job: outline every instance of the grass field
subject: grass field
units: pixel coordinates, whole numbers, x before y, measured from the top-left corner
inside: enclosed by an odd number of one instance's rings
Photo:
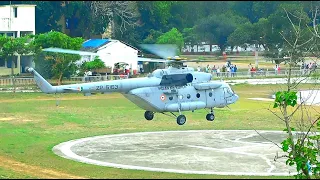
[[[146,131],[220,129],[235,129],[284,130],[282,122],[269,112],[266,108],[271,107],[272,103],[259,101],[248,100],[249,97],[269,97],[275,90],[284,87],[277,85],[237,85],[232,87],[241,97],[236,104],[230,105],[231,110],[224,108],[215,110],[216,120],[209,123],[205,118],[206,110],[200,110],[193,112],[185,112],[187,123],[182,126],[177,125],[175,119],[161,114],[155,114],[154,120],[146,121],[143,116],[144,111],[117,93],[106,95],[98,95],[86,97],[81,94],[64,94],[60,96],[60,106],[56,107],[56,95],[48,95],[41,93],[0,93],[0,178],[259,178],[284,178],[282,177],[228,176],[208,175],[197,175],[155,172],[119,169],[86,164],[65,159],[54,154],[51,149],[59,143],[74,139],[99,135]],[[311,85],[302,85],[307,89]],[[320,107],[315,108],[319,111]]]

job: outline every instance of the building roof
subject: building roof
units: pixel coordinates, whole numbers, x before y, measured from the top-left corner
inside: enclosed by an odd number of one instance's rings
[[[28,4],[12,4],[10,5],[0,5],[0,7],[11,6],[20,7],[18,6],[25,7],[30,6],[34,7],[38,5]]]
[[[109,39],[92,39],[85,41],[82,45],[82,46],[81,50],[86,51],[94,52],[95,51],[102,46],[109,43],[110,42],[112,41]]]

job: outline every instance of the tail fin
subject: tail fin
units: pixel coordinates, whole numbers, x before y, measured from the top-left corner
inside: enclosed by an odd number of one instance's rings
[[[37,72],[32,68],[26,68],[26,71],[32,73],[34,75],[34,79],[37,85],[41,90],[42,92],[47,93],[55,93],[55,88],[48,82]]]

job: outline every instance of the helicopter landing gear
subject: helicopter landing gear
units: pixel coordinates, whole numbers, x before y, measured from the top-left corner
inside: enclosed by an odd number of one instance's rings
[[[186,117],[183,115],[179,115],[177,118],[177,123],[178,125],[182,125],[185,124],[186,121]]]
[[[152,120],[154,116],[154,113],[150,111],[146,111],[144,115],[145,119],[148,120]]]
[[[206,119],[209,121],[213,121],[215,118],[212,107],[211,109],[211,113],[209,113],[206,115]]]

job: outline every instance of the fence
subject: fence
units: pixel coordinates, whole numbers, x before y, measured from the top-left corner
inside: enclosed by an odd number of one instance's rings
[[[105,76],[96,76],[78,77],[72,77],[68,79],[63,79],[63,83],[65,84],[76,83],[93,82],[102,81],[117,80],[122,79],[126,79],[128,78],[127,75],[109,75]],[[18,86],[30,85],[34,85],[36,84],[33,77],[27,77],[23,78],[15,78],[15,84]],[[0,86],[11,86],[13,85],[12,80],[12,78],[0,78]],[[50,83],[56,82],[53,80],[49,80]]]
[[[258,77],[265,78],[270,77],[268,78],[275,77],[284,77],[288,75],[288,70],[281,70],[279,71],[262,71],[250,72],[246,71],[233,73],[229,72],[212,73],[214,79],[215,78],[227,78],[231,79],[248,78],[254,78]],[[114,80],[125,79],[129,78],[125,75],[108,75],[106,76],[98,76],[76,77],[72,77],[68,79],[63,79],[63,83],[65,84],[78,83],[90,82],[105,81]],[[35,83],[33,77],[29,77],[31,78],[15,78],[15,84],[18,86],[31,85],[35,85]],[[292,69],[291,74],[293,77],[304,76],[308,75],[310,71],[308,70],[293,70]],[[0,86],[11,86],[12,84],[12,79],[10,78],[0,78]],[[316,73],[320,73],[320,69],[316,69]],[[54,80],[49,80],[50,83],[55,82]]]
[[[243,78],[266,77],[284,77],[288,76],[289,72],[288,70],[282,70],[278,71],[256,71],[252,72],[248,71],[236,72],[237,73],[227,72],[222,72],[218,73],[214,72],[212,73],[213,77],[220,78],[232,78],[236,79],[239,78]],[[310,72],[310,70],[292,70],[291,72],[291,76],[295,77],[302,76],[307,76]],[[315,72],[316,73],[320,73],[320,69],[316,69]]]

